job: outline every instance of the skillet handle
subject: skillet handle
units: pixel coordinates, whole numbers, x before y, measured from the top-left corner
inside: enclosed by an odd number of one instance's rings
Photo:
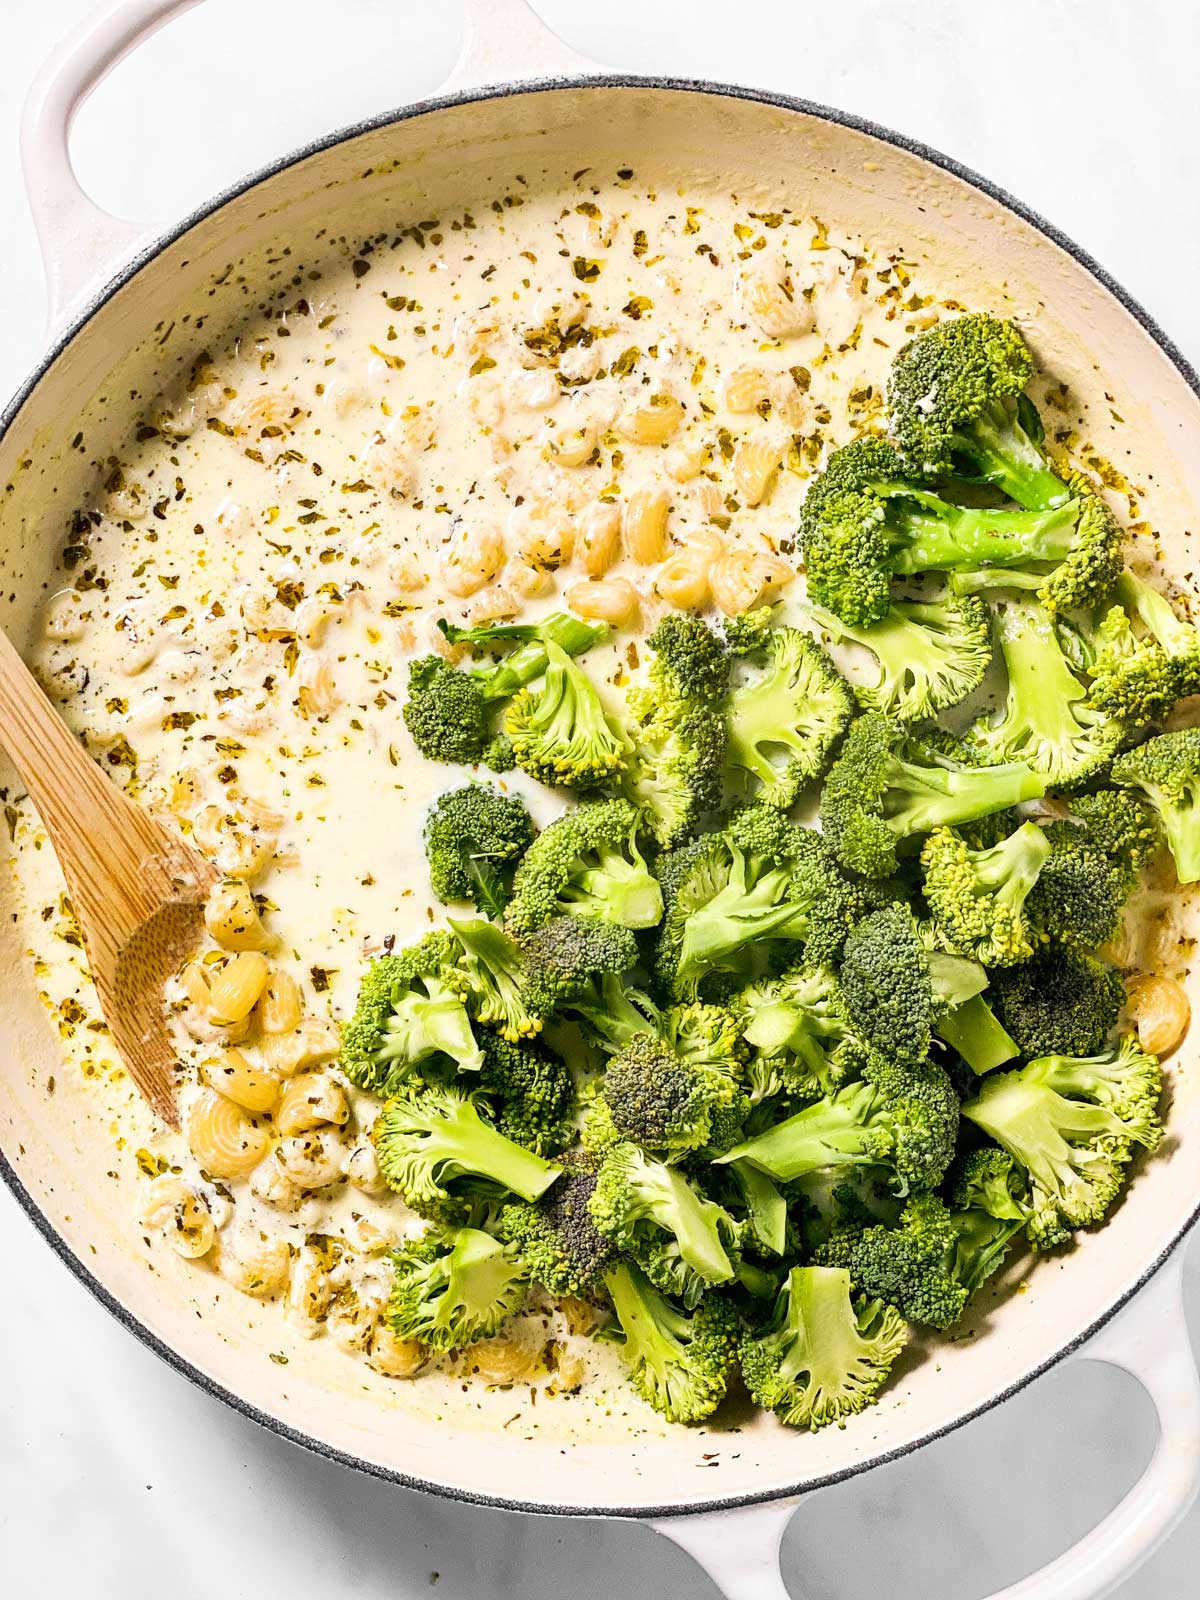
[[[29,201],[45,267],[48,296],[48,330],[51,337],[61,329],[87,289],[108,278],[154,232],[149,226],[120,219],[98,207],[84,192],[74,172],[69,147],[71,127],[79,108],[100,82],[127,54],[169,20],[198,4],[201,0],[111,0],[56,49],[36,78],[25,100],[21,131],[21,155]]]
[[[527,0],[464,0],[465,32],[458,60],[437,93],[455,93],[501,82],[596,74],[606,69],[571,49],[539,18]]]
[[[1182,1251],[1177,1249],[1153,1280],[1118,1317],[1079,1352],[1078,1357],[1123,1368],[1141,1383],[1156,1407],[1160,1436],[1148,1468],[1126,1498],[1078,1544],[1038,1571],[991,1595],[987,1600],[1103,1600],[1153,1553],[1185,1515],[1200,1490],[1200,1383],[1185,1320],[1182,1293]],[[797,1499],[737,1511],[658,1520],[651,1525],[692,1554],[729,1600],[789,1600],[777,1567],[780,1541]]]

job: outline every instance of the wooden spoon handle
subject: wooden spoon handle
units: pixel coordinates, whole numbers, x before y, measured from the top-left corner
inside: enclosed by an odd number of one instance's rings
[[[0,743],[16,765],[53,843],[73,892],[81,882],[98,889],[115,882],[134,882],[146,857],[162,853],[162,835],[156,824],[94,763],[63,721],[6,635],[0,630]]]

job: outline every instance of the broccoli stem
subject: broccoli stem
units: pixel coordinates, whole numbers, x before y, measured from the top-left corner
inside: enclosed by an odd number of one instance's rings
[[[967,458],[978,476],[995,485],[1019,505],[1032,510],[1040,510],[1061,506],[1071,493],[1068,487],[1048,466],[1043,450],[1001,400],[997,399],[985,407],[965,430],[953,440],[953,448]]]
[[[900,575],[992,565],[1025,565],[1031,562],[1062,562],[1074,547],[1079,511],[1078,503],[1070,500],[1047,511],[1003,511],[956,507],[945,504],[937,514],[914,509],[899,514],[908,542],[896,552],[893,569]],[[1066,486],[1051,474],[1054,482],[1067,494]]]
[[[852,1090],[842,1091],[837,1097],[816,1103],[720,1157],[715,1164],[726,1164],[743,1159],[777,1182],[790,1183],[809,1174],[834,1166],[876,1164],[886,1157],[887,1140],[868,1122],[877,1097],[869,1086],[857,1086]]]
[[[730,1171],[741,1194],[751,1232],[762,1246],[777,1255],[784,1255],[787,1245],[787,1201],[767,1175],[749,1161],[738,1160],[730,1163]]]
[[[607,639],[609,631],[607,624],[586,622],[566,613],[552,613],[539,623],[486,625],[474,628],[463,628],[439,618],[438,627],[450,643],[473,646],[522,641],[522,646],[497,665],[474,668],[471,675],[479,679],[484,700],[489,701],[510,697],[544,673],[547,665],[546,641],[551,642],[574,658]]]
[[[755,939],[774,937],[802,938],[808,927],[808,908],[787,897],[791,883],[785,871],[767,872],[751,890],[746,887],[744,870],[733,872],[729,884],[687,919],[682,940],[679,963],[680,976],[688,977],[717,967]]]
[[[564,902],[596,902],[594,912],[606,919],[631,929],[645,929],[657,925],[663,914],[661,887],[640,858],[632,863],[618,850],[598,852],[599,862],[580,871],[574,885],[564,890],[561,897]],[[594,910],[588,903],[584,909]]]
[[[897,838],[975,820],[1042,795],[1045,791],[1045,781],[1023,762],[976,769],[955,770],[942,766],[918,766],[893,756],[885,822]]]
[[[677,1240],[681,1259],[708,1283],[727,1282],[735,1275],[735,1268],[721,1241],[715,1218],[720,1215],[720,1208],[701,1198],[677,1169],[663,1166],[656,1174],[661,1185],[659,1193],[650,1197],[649,1213]]]
[[[977,1075],[982,1075],[1018,1055],[1018,1047],[1002,1026],[983,996],[979,993],[948,1013],[935,1026],[936,1033],[960,1055]]]
[[[470,1102],[466,1102],[467,1112],[455,1118],[439,1118],[431,1130],[430,1141],[437,1153],[439,1181],[444,1182],[463,1175],[485,1177],[529,1202],[539,1198],[563,1170],[506,1137],[478,1116]]]

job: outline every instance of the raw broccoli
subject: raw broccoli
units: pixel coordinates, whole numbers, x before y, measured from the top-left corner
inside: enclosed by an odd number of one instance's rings
[[[637,1035],[658,1030],[661,1013],[651,996],[616,973],[604,973],[585,991],[564,1006],[562,1015],[578,1020],[587,1038],[606,1054],[621,1050]]]
[[[952,1047],[975,1074],[981,1075],[1012,1059],[1020,1053],[1017,1043],[1006,1031],[981,992],[969,998],[938,1017],[934,1023],[934,1030],[938,1037]]]
[[[513,895],[506,913],[508,928],[519,938],[562,914],[583,915],[637,929],[655,926],[662,916],[662,896],[659,883],[647,865],[637,845],[640,817],[637,809],[625,800],[591,801],[565,813],[542,832],[527,851],[514,878]]]
[[[1033,1244],[1058,1243],[1063,1230],[1091,1226],[1102,1221],[1121,1188],[1135,1145],[1153,1151],[1161,1134],[1157,1107],[1162,1087],[1159,1063],[1129,1034],[1108,1051],[1085,1057],[1063,1054],[1043,1056],[1016,1071],[988,1076],[974,1099],[963,1105],[962,1114],[1002,1146],[1029,1175],[1033,1213],[1027,1231]]]
[[[726,738],[725,722],[719,711],[729,679],[729,660],[717,637],[699,618],[668,614],[646,641],[655,654],[646,678],[635,683],[625,694],[629,720],[626,730],[632,749],[624,779],[625,795],[642,810],[657,844],[669,850],[696,832],[702,817],[721,806],[721,776]]]
[[[541,995],[535,994],[527,961],[518,943],[494,923],[483,920],[456,920],[450,917],[448,923],[460,948],[458,967],[465,985],[465,999],[472,1019],[483,1026],[493,1028],[508,1040],[527,1038],[539,1032],[543,1026],[544,1014],[540,1008]]]
[[[510,697],[545,672],[547,664],[546,643],[550,642],[574,658],[608,638],[609,627],[601,622],[587,622],[568,613],[555,612],[534,623],[488,624],[471,628],[458,627],[440,618],[437,626],[451,644],[468,644],[473,650],[516,643],[520,646],[499,662],[471,670],[471,676],[479,681],[485,700],[492,701]]]
[[[975,850],[952,828],[937,828],[926,840],[921,855],[924,894],[936,923],[952,949],[990,966],[1008,966],[1027,960],[1033,953],[1034,934],[1025,905],[1052,850],[1045,833],[1033,822],[1027,822],[990,849]]]
[[[1091,679],[1090,698],[1102,710],[1134,727],[1162,720],[1178,700],[1200,692],[1200,630],[1177,615],[1167,596],[1127,570],[1116,579],[1111,596],[1112,604],[1070,619],[1063,627],[1064,645]]]
[[[1112,529],[1102,544],[1095,513],[1083,514],[1090,502],[1070,500],[1063,484],[1063,502],[1050,509],[1030,511],[971,508],[953,504],[912,481],[894,447],[880,438],[863,438],[833,453],[822,472],[810,485],[800,514],[809,595],[848,624],[860,626],[883,620],[891,606],[891,578],[933,571],[966,571],[991,564],[1007,567],[1029,561],[1059,563],[1045,583],[1050,588],[1061,572],[1064,592],[1099,592],[1112,580]]]
[[[951,591],[964,595],[996,590],[1033,590],[1046,610],[1054,616],[1099,604],[1109,592],[1123,567],[1123,530],[1108,505],[1083,476],[1071,472],[1066,479],[1073,498],[1052,514],[1060,522],[1049,534],[1023,542],[999,542],[978,551],[984,564],[973,570],[961,565],[950,573]]]
[[[960,702],[980,686],[993,655],[987,607],[977,598],[948,596],[934,601],[894,600],[883,619],[869,626],[855,627],[821,607],[810,607],[814,620],[836,638],[859,645],[875,657],[878,669],[872,683],[854,683],[854,694],[863,705],[879,710],[903,723],[920,721]]]
[[[416,1209],[447,1206],[455,1200],[457,1180],[482,1180],[502,1194],[509,1192],[529,1201],[539,1197],[563,1170],[506,1137],[482,1117],[475,1099],[455,1088],[420,1085],[388,1101],[375,1123],[372,1135],[381,1172],[386,1182]]]
[[[507,1318],[520,1308],[528,1291],[529,1278],[507,1249],[484,1231],[465,1228],[447,1237],[435,1232],[400,1247],[392,1255],[395,1273],[387,1307],[387,1321],[399,1338],[418,1341],[437,1353],[457,1350],[496,1333]]]
[[[677,1051],[667,1039],[641,1032],[610,1059],[604,1075],[602,1092],[614,1125],[620,1136],[666,1160],[677,1160],[712,1143],[714,1116],[733,1106],[738,1097],[737,1084],[728,1070]]]
[[[1074,822],[1060,820],[1046,823],[1044,833],[1050,849],[1036,885],[1025,904],[1029,919],[1042,935],[1089,952],[1113,938],[1119,928],[1124,907],[1136,880],[1123,858],[1108,855],[1091,843],[1086,828]]]
[[[1102,1048],[1117,1019],[1125,998],[1124,984],[1116,970],[1098,958],[1054,944],[1042,947],[1026,965],[993,972],[989,991],[1001,1022],[1026,1057],[1061,1053],[1085,1056]]]
[[[850,1273],[829,1266],[793,1267],[780,1295],[771,1320],[763,1334],[748,1333],[741,1341],[739,1355],[745,1384],[756,1403],[777,1413],[785,1423],[814,1430],[857,1413],[876,1399],[905,1343],[908,1329],[897,1311],[879,1301],[852,1300]]]
[[[504,795],[488,785],[472,784],[441,794],[426,816],[424,840],[433,891],[443,903],[471,902],[478,910],[493,918],[501,916],[510,892],[511,874],[517,859],[532,842],[535,830],[527,808],[519,797]]]
[[[537,1202],[513,1203],[505,1207],[498,1220],[498,1233],[510,1246],[510,1252],[535,1282],[557,1297],[570,1296],[589,1297],[597,1291],[601,1274],[615,1256],[615,1245],[596,1228],[588,1208],[596,1182],[596,1164],[578,1153],[564,1158],[564,1172]]]
[[[417,1064],[434,1057],[453,1063],[461,1071],[478,1071],[483,1062],[465,1002],[466,982],[456,964],[461,948],[452,935],[436,931],[409,949],[379,958],[370,965],[361,982],[354,1016],[343,1030],[340,1065],[353,1084],[381,1096],[396,1093]]]
[[[745,1159],[778,1182],[786,1184],[823,1169],[871,1165],[892,1167],[901,1188],[931,1189],[940,1182],[952,1158],[958,1127],[959,1101],[943,1069],[932,1061],[898,1064],[873,1055],[865,1065],[863,1081],[849,1085],[734,1147],[717,1165]]]
[[[659,864],[666,906],[655,966],[663,989],[674,998],[695,998],[702,980],[714,972],[733,972],[743,979],[755,976],[754,965],[772,941],[811,941],[814,958],[833,958],[844,935],[848,894],[819,835],[790,825],[773,808],[757,805],[736,813],[722,832],[709,834],[676,854],[680,859]]]
[[[1083,827],[1086,843],[1102,852],[1125,871],[1131,883],[1159,849],[1160,839],[1153,809],[1130,790],[1102,790],[1097,793],[1073,796],[1070,802],[1071,816]]]
[[[727,763],[738,782],[765,803],[787,810],[794,804],[804,784],[822,775],[830,751],[845,729],[854,711],[854,696],[823,650],[801,629],[783,627],[767,634],[764,663],[750,680],[734,687],[729,697]]]
[[[1179,883],[1189,884],[1200,880],[1200,728],[1190,727],[1161,735],[1119,756],[1113,763],[1111,777],[1118,785],[1142,791],[1153,806],[1174,861]]]
[[[753,1052],[746,1068],[747,1086],[753,1101],[784,1093],[814,1098],[837,1090],[847,1074],[849,1053],[844,1047],[853,1029],[838,979],[830,968],[801,964],[778,976],[748,986],[737,1000],[744,1020],[743,1037]]]
[[[734,1279],[739,1231],[731,1216],[714,1201],[701,1197],[678,1168],[652,1159],[633,1143],[623,1141],[611,1147],[604,1157],[589,1208],[594,1225],[625,1254],[633,1258],[656,1286],[679,1297],[689,1306],[696,1305],[709,1287]]]
[[[539,1043],[523,1040],[515,1043],[489,1032],[483,1040],[484,1060],[479,1079],[480,1094],[489,1104],[496,1127],[506,1137],[544,1157],[557,1155],[574,1142],[575,1094],[573,1080],[564,1062]]]
[[[638,963],[638,946],[632,929],[592,916],[560,914],[523,935],[520,942],[525,959],[527,990],[532,1008],[547,1016],[570,1006],[574,1000],[595,1004],[606,977],[619,978]]]
[[[726,647],[732,656],[741,656],[765,649],[775,619],[774,606],[764,605],[726,619],[723,624],[723,636]]]
[[[1002,1265],[1009,1246],[1026,1222],[1024,1211],[1002,1221],[980,1209],[953,1210],[934,1194],[911,1197],[895,1227],[876,1226],[832,1240],[818,1255],[819,1260],[828,1255],[847,1266],[858,1289],[895,1307],[909,1322],[929,1325],[944,1330],[956,1324],[973,1292]]]
[[[787,1199],[767,1175],[747,1161],[739,1160],[730,1163],[727,1169],[735,1186],[738,1202],[735,1208],[744,1211],[743,1247],[760,1256],[783,1256],[793,1248],[794,1232],[789,1221]]]
[[[490,710],[479,682],[436,655],[430,654],[409,663],[408,698],[403,709],[404,721],[419,751],[428,759],[467,764],[479,763],[490,740]]]
[[[887,389],[891,432],[914,472],[923,477],[954,476],[994,484],[1021,506],[1037,509],[1059,506],[1068,498],[1068,488],[1051,469],[1042,445],[1040,418],[1023,393],[1032,375],[1032,357],[1016,325],[987,315],[969,314],[940,324],[910,340],[894,360]]]
[[[897,868],[896,847],[901,841],[939,826],[960,824],[1044,794],[1045,779],[1024,762],[972,768],[941,752],[907,740],[901,727],[880,713],[868,712],[854,722],[825,784],[819,805],[823,832],[842,864],[871,877],[889,877]]]
[[[610,1267],[603,1276],[619,1329],[613,1341],[618,1344],[631,1386],[648,1404],[673,1423],[697,1423],[710,1415],[722,1401],[736,1359],[739,1325],[735,1312],[716,1296],[709,1296],[690,1317],[673,1306],[634,1265],[622,1262]]]
[[[522,688],[506,708],[505,727],[517,766],[545,784],[584,790],[594,788],[616,777],[626,765],[627,750],[623,738],[608,721],[597,691],[585,672],[556,644],[546,641],[547,666],[541,686]]]
[[[736,1081],[747,1054],[743,1039],[741,1017],[731,1006],[691,1002],[671,1007],[659,1016],[657,1031],[680,1058],[690,1065],[716,1071]]]
[[[1085,685],[1076,677],[1064,655],[1051,618],[1037,600],[1021,597],[1007,600],[997,619],[997,635],[1007,671],[1006,701],[997,720],[982,718],[967,731],[964,742],[988,763],[1024,762],[1046,778],[1047,786],[1079,787],[1104,771],[1124,740],[1125,725],[1092,706]]]
[[[927,948],[910,909],[894,904],[865,917],[848,936],[840,974],[843,997],[852,1027],[875,1050],[896,1061],[920,1062],[928,1055],[935,1025],[946,1014],[983,991],[988,976],[976,962]]]

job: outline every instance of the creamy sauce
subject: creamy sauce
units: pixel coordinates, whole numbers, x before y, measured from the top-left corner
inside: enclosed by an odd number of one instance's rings
[[[948,308],[917,289],[904,263],[832,234],[813,216],[748,212],[730,195],[646,194],[629,173],[567,193],[516,194],[300,265],[266,315],[218,339],[176,393],[137,398],[139,423],[76,518],[35,658],[42,678],[87,746],[142,803],[168,813],[228,873],[249,878],[276,943],[269,958],[302,985],[306,1013],[330,1021],[349,1015],[364,962],[389,942],[408,944],[444,914],[431,897],[420,837],[426,805],[465,774],[419,757],[401,720],[408,658],[441,647],[436,618],[475,621],[589,602],[573,587],[588,579],[590,518],[625,517],[626,553],[639,492],[666,491],[666,547],[649,561],[622,554],[603,580],[625,579],[636,611],[588,669],[616,684],[636,668],[636,640],[666,610],[677,551],[699,551],[705,602],[733,612],[786,585],[803,482],[829,449],[880,419],[885,371],[898,346]],[[263,1181],[206,1178],[185,1139],[150,1130],[106,1038],[56,864],[32,808],[19,797],[6,810],[16,849],[23,933],[73,1071],[108,1082],[115,1140],[148,1174],[174,1172],[209,1211],[219,1244],[201,1258],[242,1286],[236,1257],[266,1239],[293,1247],[277,1294],[294,1326],[369,1355],[389,1275],[386,1247],[424,1226],[376,1182],[366,1139],[379,1102],[348,1088],[350,1121],[320,1132],[330,1180],[278,1198]],[[549,1310],[528,1318],[526,1376],[573,1389],[581,1379],[579,1329]],[[173,990],[185,1120],[197,1101],[199,1064],[228,1040]],[[510,773],[541,823],[561,811],[563,797]],[[252,1031],[243,1049],[253,1063],[261,1042]],[[502,1351],[483,1374],[504,1379]]]

